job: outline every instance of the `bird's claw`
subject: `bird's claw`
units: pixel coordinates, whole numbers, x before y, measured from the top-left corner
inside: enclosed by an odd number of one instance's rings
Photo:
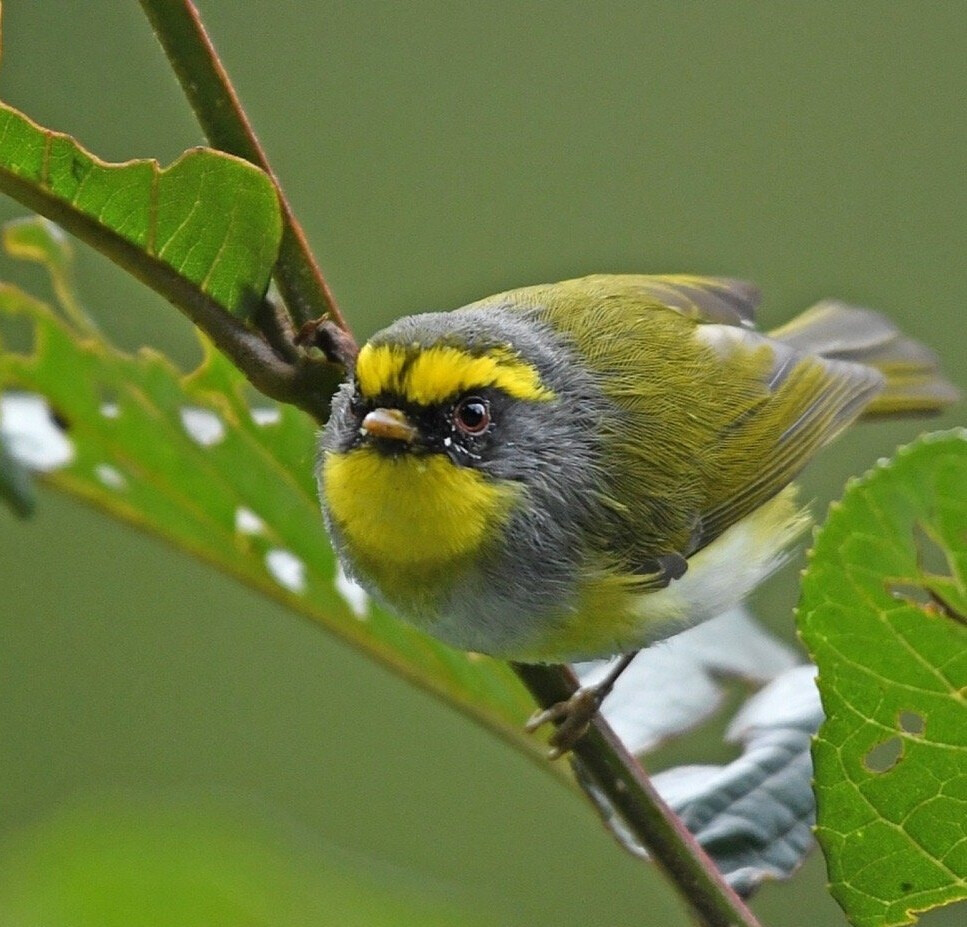
[[[558,702],[546,709],[534,713],[525,725],[525,731],[532,733],[551,721],[557,724],[557,728],[549,739],[548,759],[555,760],[571,750],[586,733],[601,704],[603,696],[596,686],[578,689],[569,699]]]

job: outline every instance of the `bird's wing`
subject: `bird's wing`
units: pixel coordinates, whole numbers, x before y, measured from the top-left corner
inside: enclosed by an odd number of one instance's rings
[[[695,544],[699,550],[781,490],[797,475],[814,454],[857,418],[883,388],[885,379],[879,371],[861,364],[802,353],[758,333],[747,332],[739,339],[729,338],[728,350],[744,369],[753,371],[754,398],[737,406],[734,414],[726,417],[716,431],[708,458],[707,500],[700,513]],[[768,359],[768,365],[757,368],[756,354]]]
[[[603,529],[628,562],[654,563],[655,558],[673,552],[686,557],[708,544],[787,485],[816,451],[850,423],[883,387],[883,375],[865,365],[804,352],[751,329],[757,293],[751,285],[719,278],[601,275],[535,289],[531,304],[545,307],[540,316],[568,334],[619,413],[612,419],[601,423],[609,484],[606,500],[613,512]]]

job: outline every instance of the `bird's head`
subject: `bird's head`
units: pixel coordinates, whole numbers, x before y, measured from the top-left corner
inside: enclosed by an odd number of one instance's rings
[[[506,524],[521,506],[537,504],[535,489],[554,479],[553,469],[568,457],[574,425],[558,390],[570,374],[561,350],[537,325],[511,313],[468,309],[407,317],[376,335],[361,349],[354,368],[334,400],[332,415],[323,435],[319,475],[324,512],[337,550],[351,571],[374,584],[383,596],[409,612],[420,611],[419,597],[431,595],[501,541]]]

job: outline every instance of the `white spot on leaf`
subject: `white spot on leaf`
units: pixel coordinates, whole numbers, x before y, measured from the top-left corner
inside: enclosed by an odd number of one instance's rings
[[[251,414],[253,420],[257,425],[266,426],[276,424],[281,420],[281,410],[277,407],[252,407]]]
[[[0,396],[0,431],[11,455],[28,469],[46,472],[65,466],[75,457],[73,444],[53,422],[48,405],[44,397],[38,394],[12,392]]]
[[[235,530],[239,533],[245,535],[256,535],[262,533],[265,528],[265,522],[256,513],[244,506],[240,506],[236,509],[235,516]]]
[[[346,575],[340,564],[339,564],[334,582],[336,589],[349,606],[356,617],[364,620],[367,616],[369,605],[369,595],[359,584]]]
[[[102,463],[95,467],[95,474],[102,484],[111,489],[120,490],[126,489],[128,484],[127,480],[123,474],[110,464]]]
[[[288,550],[276,548],[268,551],[265,558],[267,568],[275,580],[282,586],[292,592],[301,593],[305,591],[306,585],[306,568],[304,562]]]
[[[199,444],[205,447],[213,446],[225,438],[225,426],[220,417],[212,411],[196,407],[184,406],[180,412],[181,420],[187,434]]]

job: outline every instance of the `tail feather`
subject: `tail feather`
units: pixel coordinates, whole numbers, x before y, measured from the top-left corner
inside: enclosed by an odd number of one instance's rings
[[[860,363],[880,371],[886,378],[884,388],[871,400],[862,413],[863,418],[900,415],[907,416],[936,414],[959,398],[959,391],[940,372],[937,356],[924,345],[903,335],[890,321],[872,310],[856,307],[834,300],[825,300],[808,309],[785,325],[771,332],[770,336],[801,352],[817,354],[829,359]]]

